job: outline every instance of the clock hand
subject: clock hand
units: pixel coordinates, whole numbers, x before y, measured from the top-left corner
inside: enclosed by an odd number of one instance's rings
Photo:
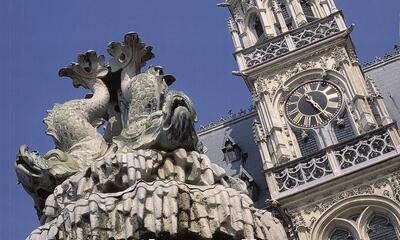
[[[315,107],[318,111],[323,112],[324,112],[324,111],[320,105],[316,102],[313,100],[312,96],[307,93],[303,94],[305,95],[305,98],[307,102],[311,103],[313,107]]]
[[[311,103],[314,108],[315,108],[327,118],[331,117],[332,115],[331,113],[326,111],[327,110],[322,109],[322,108],[318,103],[313,100],[312,96],[307,93],[305,93],[305,98],[307,102]]]

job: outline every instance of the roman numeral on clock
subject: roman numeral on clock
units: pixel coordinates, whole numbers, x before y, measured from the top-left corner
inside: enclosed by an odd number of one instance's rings
[[[339,104],[339,102],[333,101],[328,101],[327,106],[329,108],[334,108],[334,109],[338,108]]]
[[[334,92],[335,93],[327,94],[326,96],[328,100],[329,100],[333,99],[338,98],[338,93]]]
[[[298,112],[296,116],[293,118],[293,122],[296,122],[294,123],[299,124],[302,119],[304,116],[304,115]]]
[[[296,109],[294,109],[290,111],[289,110],[288,115],[290,115],[290,116],[298,112],[298,110]]]
[[[296,97],[300,98],[304,95],[303,94],[297,91],[293,93],[293,96]]]
[[[307,84],[303,86],[303,88],[306,94],[307,93],[308,93],[312,91],[311,86],[310,84]]]
[[[312,117],[310,116],[305,116],[304,119],[304,125],[303,123],[304,127],[311,127],[311,121]]]
[[[316,121],[317,125],[319,125],[323,123],[323,121],[321,117],[319,116],[321,115],[315,115],[314,117]]]

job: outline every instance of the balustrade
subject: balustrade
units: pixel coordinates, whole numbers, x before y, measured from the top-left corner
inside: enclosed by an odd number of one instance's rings
[[[281,194],[293,193],[312,185],[312,183],[317,181],[321,182],[332,178],[338,177],[352,171],[366,166],[373,161],[376,161],[388,159],[389,155],[398,153],[389,134],[389,129],[390,125],[387,126],[365,134],[351,140],[320,151],[313,156],[304,157],[275,167],[267,171],[272,171],[272,175],[275,182],[277,191]]]
[[[236,55],[243,58],[245,66],[245,68],[250,68],[259,64],[267,62],[275,58],[283,55],[291,51],[308,45],[319,40],[324,39],[337,33],[345,29],[340,29],[336,16],[342,13],[338,12],[327,17],[316,21],[315,21],[302,27],[285,33],[249,48],[237,52]]]

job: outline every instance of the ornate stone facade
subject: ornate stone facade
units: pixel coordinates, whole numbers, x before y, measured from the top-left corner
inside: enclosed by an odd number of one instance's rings
[[[228,7],[238,27],[236,31],[230,31],[235,48],[235,55],[239,70],[233,73],[243,78],[250,92],[260,119],[253,124],[254,138],[262,156],[265,176],[271,196],[271,205],[284,221],[293,239],[309,240],[330,239],[379,239],[370,236],[381,233],[376,229],[385,229],[387,235],[399,240],[400,213],[397,182],[400,139],[395,125],[373,80],[365,77],[350,36],[354,26],[347,27],[341,12],[337,11],[334,1],[310,1],[290,0],[254,1],[254,7],[244,9],[245,1],[226,0],[224,6]],[[385,59],[393,59],[398,53],[397,49],[395,54],[389,55]]]
[[[385,204],[386,202],[394,205],[398,209],[400,202],[399,194],[400,188],[400,173],[399,168],[387,170],[385,174],[374,177],[371,177],[367,180],[364,179],[352,182],[350,187],[345,188],[340,191],[324,193],[324,196],[316,201],[310,201],[298,208],[289,209],[289,214],[297,231],[302,235],[312,239],[311,236],[315,235],[315,232],[319,231],[322,235],[321,225],[329,225],[329,222],[341,217],[339,212],[333,213],[328,219],[326,223],[322,223],[321,219],[327,216],[338,206],[340,206],[342,212],[348,210],[352,213],[345,213],[348,215],[357,214],[358,209],[350,209],[354,207],[353,202],[360,201],[358,207],[368,206],[368,199],[375,199],[375,204],[384,208],[386,208]],[[392,212],[393,216],[398,216],[399,212]],[[367,202],[362,203],[363,199]]]

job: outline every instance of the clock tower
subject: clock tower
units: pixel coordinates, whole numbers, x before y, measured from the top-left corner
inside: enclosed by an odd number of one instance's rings
[[[390,117],[379,92],[372,80],[365,77],[358,60],[350,34],[354,26],[347,27],[341,11],[337,9],[333,0],[226,0],[218,5],[229,10],[228,28],[231,34],[235,50],[234,54],[239,70],[232,73],[243,78],[251,94],[260,119],[253,124],[255,139],[263,160],[264,171],[271,197],[268,207],[276,209],[294,239],[399,239],[400,213],[400,163],[399,151],[400,141],[396,125]],[[383,230],[386,238],[376,238]]]

